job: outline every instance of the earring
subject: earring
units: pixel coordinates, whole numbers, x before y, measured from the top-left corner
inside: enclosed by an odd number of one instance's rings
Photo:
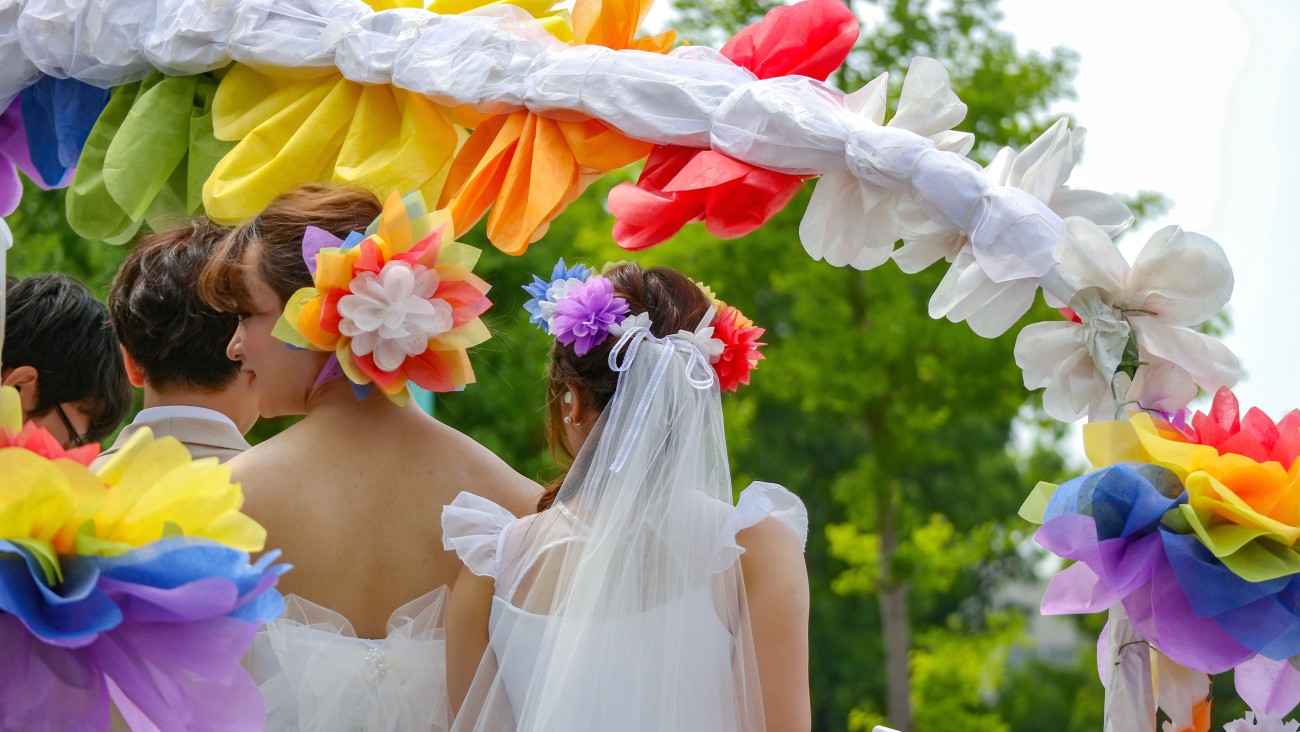
[[[572,405],[574,402],[574,397],[572,391],[566,391],[563,397],[563,403],[567,405]]]
[[[572,419],[571,415],[565,415],[563,419],[564,423],[571,425],[572,425]]]

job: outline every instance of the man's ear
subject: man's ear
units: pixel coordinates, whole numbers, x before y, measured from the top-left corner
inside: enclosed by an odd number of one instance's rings
[[[132,386],[136,388],[143,388],[145,381],[143,373],[139,366],[128,353],[124,346],[119,346],[128,379]]]
[[[21,406],[24,414],[31,414],[35,412],[39,403],[38,371],[35,367],[28,365],[13,368],[3,379],[2,385],[15,387],[19,391]]]

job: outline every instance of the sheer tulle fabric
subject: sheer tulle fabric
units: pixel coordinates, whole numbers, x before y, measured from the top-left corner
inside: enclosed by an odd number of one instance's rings
[[[247,659],[248,669],[260,685],[267,709],[267,732],[364,730],[368,732],[445,731],[449,724],[445,671],[445,639],[443,625],[447,588],[439,588],[397,609],[389,620],[387,637],[381,640],[359,639],[345,617],[294,595],[286,596],[286,613],[257,634]]]
[[[774,514],[805,534],[807,517],[799,500],[779,486],[759,483],[746,491],[739,506],[733,506],[718,388],[687,348],[643,336],[638,348],[615,349],[618,367],[626,367],[615,396],[592,432],[551,509],[519,520],[486,500],[462,493],[444,512],[444,537],[474,572],[496,579],[489,628],[489,647],[453,730],[546,730],[717,731],[765,729],[735,533]]]

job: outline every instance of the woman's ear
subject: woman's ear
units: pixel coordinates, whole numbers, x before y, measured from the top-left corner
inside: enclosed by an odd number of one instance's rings
[[[586,421],[586,411],[584,400],[581,394],[571,386],[568,386],[563,396],[564,410],[566,421],[574,427],[581,427]]]
[[[31,414],[35,412],[39,403],[38,370],[34,367],[27,365],[14,368],[2,379],[3,386],[11,386],[18,390],[22,409],[25,414]]]

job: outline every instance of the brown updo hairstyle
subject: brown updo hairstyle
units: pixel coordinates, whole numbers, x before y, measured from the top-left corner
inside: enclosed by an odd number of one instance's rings
[[[602,274],[612,283],[614,294],[629,304],[629,316],[648,312],[652,322],[651,332],[659,338],[683,330],[694,330],[712,305],[700,288],[683,274],[669,267],[659,266],[647,269],[636,263],[621,263]],[[565,440],[562,406],[562,397],[571,388],[578,394],[585,410],[594,415],[602,412],[613,396],[619,375],[608,367],[608,357],[617,339],[608,338],[583,356],[576,355],[572,346],[554,342],[548,362],[547,403],[547,433],[552,453],[567,466],[573,456]],[[562,474],[548,485],[538,504],[539,511],[551,507],[566,475]]]
[[[284,303],[300,288],[313,286],[313,279],[302,257],[302,240],[306,227],[315,226],[343,239],[353,231],[363,232],[382,211],[382,205],[374,194],[360,187],[329,184],[306,184],[276,198],[256,217],[236,227],[218,243],[200,278],[200,294],[209,305],[225,312],[249,311],[249,297],[243,280],[248,269],[247,252],[257,241],[260,248],[255,264],[258,273]]]

